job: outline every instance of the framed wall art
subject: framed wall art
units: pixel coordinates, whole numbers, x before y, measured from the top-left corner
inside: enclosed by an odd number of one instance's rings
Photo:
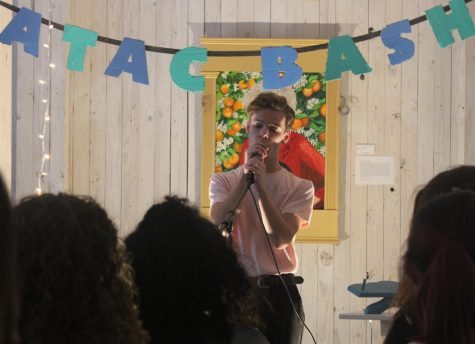
[[[326,82],[324,74],[327,50],[317,50],[300,54],[296,62],[304,70],[301,78],[295,84],[274,92],[284,95],[296,112],[296,119],[292,124],[289,142],[281,146],[279,157],[281,165],[299,177],[311,180],[315,186],[314,208],[310,227],[298,231],[297,242],[318,242],[335,243],[339,242],[338,235],[338,151],[338,122],[339,81]],[[243,163],[248,142],[245,128],[248,120],[246,106],[262,89],[261,56],[228,56],[224,57],[208,56],[207,62],[201,66],[201,73],[205,78],[205,90],[203,96],[203,109],[201,175],[201,209],[204,214],[209,214],[209,203],[208,193],[210,177],[213,173],[230,171]],[[259,51],[262,47],[283,46],[300,47],[327,43],[327,40],[291,39],[256,39],[202,38],[201,45],[209,51]]]

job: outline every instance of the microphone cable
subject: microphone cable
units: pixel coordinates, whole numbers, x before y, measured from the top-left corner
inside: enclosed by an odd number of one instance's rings
[[[252,191],[250,183],[247,187],[253,199],[256,212],[260,220],[263,229],[266,235],[268,245],[272,255],[276,269],[278,273],[279,278],[282,283],[284,287],[290,302],[295,313],[300,321],[304,326],[310,335],[314,343],[317,344],[317,343],[312,333],[308,327],[305,322],[300,316],[297,310],[293,301],[289,290],[284,280],[283,279],[271,244],[269,236],[265,229],[265,225],[262,218],[256,199]],[[302,306],[303,308],[303,303]]]

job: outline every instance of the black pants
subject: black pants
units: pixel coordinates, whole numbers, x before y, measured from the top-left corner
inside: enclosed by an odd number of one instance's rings
[[[300,344],[302,340],[303,330],[304,326],[297,316],[291,304],[287,292],[281,282],[268,287],[258,289],[264,299],[261,306],[260,315],[265,325],[264,334],[271,344]],[[289,291],[296,309],[303,321],[304,315],[301,297],[295,285],[288,285]]]

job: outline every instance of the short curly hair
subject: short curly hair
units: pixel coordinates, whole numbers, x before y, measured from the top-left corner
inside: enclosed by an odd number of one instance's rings
[[[61,194],[57,195],[45,194],[38,197],[30,197],[23,200],[14,209],[14,222],[18,236],[17,254],[18,258],[20,295],[21,297],[20,334],[24,343],[146,343],[148,339],[147,333],[142,329],[137,308],[134,301],[136,295],[131,268],[124,245],[120,245],[116,228],[103,209],[90,198]]]
[[[295,118],[295,111],[289,106],[286,98],[275,93],[271,92],[262,92],[251,102],[247,108],[247,112],[250,118],[255,113],[263,109],[270,109],[276,111],[282,112],[285,116],[286,120],[286,128],[290,127]]]
[[[201,343],[206,339],[221,343],[229,342],[232,335],[232,323],[256,326],[260,324],[257,312],[258,305],[254,287],[248,279],[235,254],[215,227],[207,220],[201,217],[197,209],[189,206],[186,200],[168,196],[163,203],[154,205],[149,209],[135,231],[126,238],[125,243],[131,254],[141,301],[140,306],[144,326],[150,333],[153,343]]]

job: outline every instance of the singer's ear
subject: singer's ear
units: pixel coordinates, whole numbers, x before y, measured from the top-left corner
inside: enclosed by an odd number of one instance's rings
[[[284,144],[288,143],[288,142],[290,138],[291,131],[288,129],[286,129],[286,131],[282,140],[283,145]]]

